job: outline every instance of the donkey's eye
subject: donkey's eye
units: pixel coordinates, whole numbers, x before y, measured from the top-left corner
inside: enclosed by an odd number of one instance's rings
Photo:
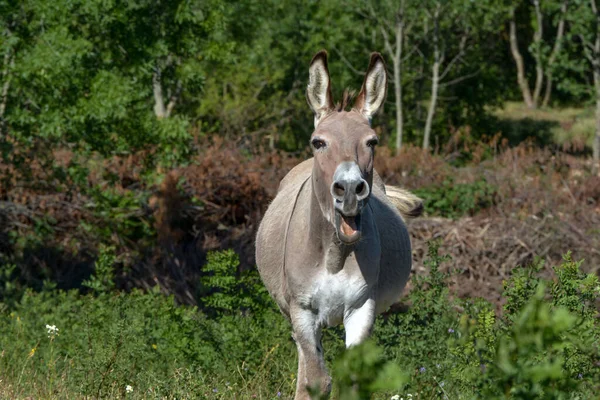
[[[316,150],[323,148],[327,145],[326,144],[324,140],[315,138],[311,142],[312,147]]]
[[[380,141],[376,138],[371,138],[373,139],[369,139],[366,144],[367,144],[368,147],[375,147],[379,142]]]

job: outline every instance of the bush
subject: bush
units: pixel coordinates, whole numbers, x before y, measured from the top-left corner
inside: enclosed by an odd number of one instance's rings
[[[204,270],[204,275],[201,280],[203,289],[205,293],[200,296],[203,311],[211,315],[229,315],[241,312],[252,311],[254,315],[258,315],[267,310],[275,311],[266,289],[262,284],[256,270],[246,271],[238,273],[239,257],[232,249],[219,252],[209,252]]]
[[[414,193],[424,199],[424,207],[426,212],[432,215],[437,215],[449,218],[456,219],[465,215],[473,215],[481,210],[493,206],[496,189],[491,185],[487,183],[484,179],[480,179],[472,183],[457,183],[451,178],[447,178],[441,186],[434,186],[415,190]]]

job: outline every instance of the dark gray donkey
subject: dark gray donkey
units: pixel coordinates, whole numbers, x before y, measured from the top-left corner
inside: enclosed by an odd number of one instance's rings
[[[387,77],[384,61],[379,53],[373,53],[361,90],[351,111],[345,111],[348,95],[336,108],[332,98],[326,51],[315,54],[309,68],[308,102],[315,115],[315,127],[310,142],[315,157],[299,164],[281,181],[277,195],[269,207],[258,230],[256,245],[256,260],[262,280],[284,314],[291,322],[299,358],[295,399],[309,399],[307,387],[318,387],[328,394],[332,383],[325,366],[321,341],[321,327],[344,323],[347,347],[361,343],[371,332],[375,316],[397,301],[407,281],[411,267],[411,248],[410,239],[402,216],[418,216],[422,209],[422,203],[417,197],[399,188],[385,186],[373,167],[378,137],[370,125],[371,118],[382,106],[386,97]]]

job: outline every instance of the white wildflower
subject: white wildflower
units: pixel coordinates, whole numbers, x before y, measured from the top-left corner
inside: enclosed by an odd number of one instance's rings
[[[133,392],[133,387],[130,385],[126,385],[126,388],[125,389],[127,393],[129,393]]]
[[[393,395],[390,400],[399,400],[400,398],[400,396],[398,395]]]
[[[59,335],[59,329],[54,325],[50,325],[46,324],[46,328],[48,336],[48,338],[55,339],[53,338]]]

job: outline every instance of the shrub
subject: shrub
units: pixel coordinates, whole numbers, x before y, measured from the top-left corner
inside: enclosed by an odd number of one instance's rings
[[[442,186],[433,186],[414,190],[417,195],[424,199],[424,207],[426,212],[433,215],[437,215],[449,218],[456,219],[464,215],[473,215],[481,210],[489,207],[493,205],[496,192],[495,188],[483,179],[479,179],[472,183],[457,183],[450,177],[443,181]]]
[[[238,272],[239,263],[239,257],[232,249],[219,252],[209,252],[207,256],[207,262],[203,269],[204,275],[201,280],[204,293],[200,295],[200,299],[203,310],[211,315],[229,315],[241,312],[251,311],[256,315],[270,308],[274,310],[273,304],[266,290],[262,284],[256,270]]]

